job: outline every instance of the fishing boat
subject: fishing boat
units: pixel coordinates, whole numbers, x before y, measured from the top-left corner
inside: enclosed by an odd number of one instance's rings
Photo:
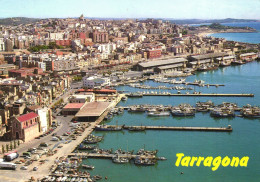
[[[134,164],[136,165],[151,166],[156,164],[156,160],[157,159],[144,157],[138,156],[134,159]]]
[[[207,112],[212,108],[214,107],[214,103],[212,101],[209,101],[205,102],[197,102],[196,105],[196,111],[201,112]]]
[[[123,96],[121,100],[124,101],[128,100],[127,99],[127,96]]]
[[[197,71],[202,71],[200,72],[207,71],[214,70],[218,69],[219,65],[217,64],[213,64],[211,65],[207,65],[209,66],[203,65],[197,68]]]
[[[172,109],[171,112],[173,116],[194,116],[195,115],[195,111],[190,109]]]
[[[139,93],[131,93],[126,96],[130,97],[143,97],[143,94]]]
[[[240,112],[242,116],[250,118],[260,118],[260,108],[255,106],[256,107],[253,107],[250,105],[246,106],[244,106]]]
[[[116,156],[112,157],[112,162],[115,163],[121,164],[125,163],[129,163],[129,158],[125,157],[119,157],[119,155],[114,155]]]
[[[83,163],[82,168],[93,170],[95,167],[90,165],[84,165]]]
[[[103,137],[101,136],[88,135],[86,138],[86,140],[85,138],[83,142],[87,144],[95,144],[101,141],[102,141]]]
[[[146,115],[151,116],[170,116],[170,112],[166,111],[161,111],[163,112],[157,111],[153,112],[150,112]]]
[[[132,126],[128,127],[128,130],[131,131],[145,131],[145,126]]]
[[[127,110],[130,112],[145,112],[146,111],[145,108],[141,107],[131,107]]]
[[[123,126],[116,126],[102,125],[97,125],[95,128],[96,131],[121,131],[123,128]]]
[[[233,110],[218,108],[216,108],[212,110],[210,114],[212,117],[234,117],[235,115]]]
[[[247,62],[245,62],[241,60],[234,60],[236,61],[232,61],[231,64],[234,65],[242,65],[246,63]]]

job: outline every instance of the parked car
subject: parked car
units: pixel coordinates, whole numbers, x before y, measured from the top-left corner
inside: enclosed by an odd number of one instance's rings
[[[60,140],[56,137],[52,137],[51,141],[58,141]]]
[[[25,166],[23,166],[19,169],[24,170],[26,170],[29,169]]]
[[[48,144],[44,142],[39,145],[42,147],[48,147]]]
[[[34,167],[33,170],[33,171],[37,171],[38,169],[38,167]]]

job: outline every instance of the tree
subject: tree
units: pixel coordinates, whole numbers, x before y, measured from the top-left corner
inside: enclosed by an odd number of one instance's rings
[[[14,148],[15,150],[17,146],[16,145],[16,140],[14,140]]]
[[[7,153],[9,150],[9,146],[10,145],[6,144],[6,149]]]
[[[13,145],[11,141],[10,144],[10,150],[13,150]]]
[[[18,147],[20,144],[20,140],[18,138]]]
[[[5,149],[3,144],[2,146],[2,151],[3,155],[5,153]]]

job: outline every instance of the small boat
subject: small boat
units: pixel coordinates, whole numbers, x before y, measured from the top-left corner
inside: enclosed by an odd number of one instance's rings
[[[234,117],[235,115],[234,111],[232,110],[227,109],[215,108],[215,109],[211,111],[210,115],[213,117]]]
[[[95,128],[96,131],[121,131],[123,128],[123,126],[116,126],[102,125],[97,125]]]
[[[247,62],[245,62],[241,60],[236,60],[230,63],[233,65],[242,65],[246,63]]]
[[[122,101],[126,101],[127,99],[126,95],[125,97],[124,95],[121,99]]]
[[[131,126],[127,129],[130,131],[145,131],[145,126]]]
[[[126,96],[130,97],[143,97],[143,94],[139,93],[131,93]]]
[[[117,155],[113,157],[112,160],[113,163],[117,163],[121,164],[125,163],[129,163],[129,159],[126,157],[120,157]]]
[[[83,163],[82,168],[93,170],[95,167],[90,165],[84,165]]]
[[[157,111],[155,112],[150,112],[146,115],[151,116],[170,116],[170,112],[165,111],[159,112],[161,111]]]
[[[171,112],[173,116],[194,116],[195,114],[196,113],[192,110],[188,110],[187,108],[187,110],[173,109]]]
[[[98,147],[94,146],[80,144],[78,147],[78,150],[93,150]]]
[[[139,156],[134,159],[134,164],[136,165],[151,166],[156,164],[156,159],[152,158],[147,158],[143,157],[145,158]]]

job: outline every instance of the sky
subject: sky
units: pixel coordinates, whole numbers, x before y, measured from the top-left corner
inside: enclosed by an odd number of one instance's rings
[[[161,18],[184,19],[216,19],[231,18],[254,19],[260,20],[260,0],[0,0],[1,7],[0,10],[0,18],[13,17],[47,18],[57,18],[78,17],[82,14],[86,17],[113,18]]]

